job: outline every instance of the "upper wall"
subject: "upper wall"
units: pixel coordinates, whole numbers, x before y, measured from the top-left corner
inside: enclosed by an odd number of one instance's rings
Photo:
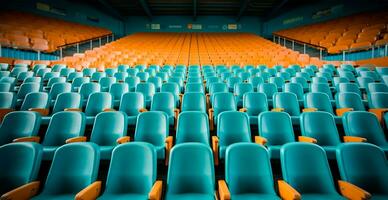
[[[387,6],[387,1],[381,0],[344,0],[340,1],[336,0],[326,0],[318,3],[302,6],[284,13],[263,23],[263,30],[262,35],[267,38],[272,37],[272,32],[284,29],[320,22],[361,12],[382,9]]]
[[[120,37],[125,34],[124,29],[124,23],[117,19],[88,5],[80,3],[76,1],[64,0],[57,0],[53,1],[47,0],[32,0],[28,1],[24,0],[12,0],[2,4],[2,9],[9,9],[28,12],[44,16],[51,17],[55,18],[87,25],[103,27],[108,29],[112,31],[116,36]],[[44,3],[40,5],[42,6],[49,5],[50,11],[47,12],[37,8],[37,3]],[[89,19],[87,18],[98,19],[98,21]]]
[[[258,17],[243,16],[237,23],[235,16],[198,16],[195,22],[192,16],[153,16],[152,21],[147,17],[143,16],[134,16],[128,18],[125,25],[126,29],[126,33],[129,34],[136,32],[248,32],[253,33],[260,34],[261,30],[260,27],[261,23]],[[187,28],[189,24],[193,24],[192,29]],[[201,29],[194,29],[200,27],[197,25],[201,25]],[[235,29],[228,29],[228,25],[230,25],[229,28],[237,28]],[[154,29],[158,27],[158,25],[160,29]]]

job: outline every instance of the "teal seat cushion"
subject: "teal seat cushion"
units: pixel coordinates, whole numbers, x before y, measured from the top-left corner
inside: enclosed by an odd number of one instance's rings
[[[113,150],[115,146],[100,146],[100,158],[103,160],[110,160],[112,152],[112,150]]]
[[[129,126],[130,125],[136,125],[137,117],[138,116],[128,116],[127,121]]]
[[[268,200],[280,200],[280,199],[277,195],[265,194],[260,194],[249,193],[245,194],[241,194],[233,195],[232,194],[231,199],[236,200]]]
[[[224,159],[225,157],[227,146],[220,146],[219,149],[219,157],[220,159]]]
[[[305,200],[348,200],[344,197],[339,195],[340,194],[335,195],[337,194],[302,194],[302,199]]]
[[[165,146],[158,146],[160,147],[156,146],[155,147],[157,154],[157,159],[164,159],[165,157]]]
[[[147,200],[148,198],[148,194],[104,194],[97,199],[100,200],[129,200],[127,199],[136,200]]]
[[[196,194],[187,193],[183,194],[175,194],[171,195],[167,194],[166,196],[166,200],[214,200],[214,195],[202,194]]]
[[[52,160],[54,156],[54,154],[56,150],[59,147],[55,146],[44,146],[43,149],[43,160]]]

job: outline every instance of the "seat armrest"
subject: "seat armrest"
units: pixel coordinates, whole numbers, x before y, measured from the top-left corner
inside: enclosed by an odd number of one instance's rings
[[[69,111],[82,112],[82,109],[76,108],[67,108],[63,110],[65,111]]]
[[[270,111],[275,112],[284,112],[285,109],[283,108],[274,108]]]
[[[141,113],[149,111],[145,108],[140,108],[139,111]]]
[[[345,143],[346,142],[367,142],[367,139],[365,138],[354,136],[345,136],[343,138]]]
[[[173,138],[172,136],[168,136],[165,140],[165,144],[166,154],[165,163],[166,167],[168,165],[170,152],[173,146]]]
[[[316,108],[305,108],[301,111],[304,112],[314,112],[319,110]]]
[[[8,200],[9,199],[16,199],[14,200],[21,199],[29,199],[37,194],[39,190],[40,184],[39,180],[34,182],[31,182],[14,189],[4,194],[0,197],[0,199]]]
[[[219,140],[217,136],[212,136],[212,147],[214,159],[214,163],[217,167],[219,163],[218,147]]]
[[[101,181],[95,181],[95,182],[91,184],[78,193],[77,194],[75,198],[77,200],[84,200],[95,199],[99,196],[101,189]]]
[[[225,181],[226,180],[219,180],[218,183],[218,189],[220,200],[229,200],[231,199],[231,195],[227,185]]]
[[[14,111],[14,109],[6,108],[1,108],[0,111],[0,123],[1,123],[5,115],[9,113],[10,112]]]
[[[341,117],[344,113],[355,110],[352,108],[339,108],[335,110],[337,111],[336,112],[337,116],[340,116]]]
[[[263,146],[267,143],[267,139],[263,137],[259,136],[255,136],[255,143],[258,144],[263,145]]]
[[[357,186],[345,181],[339,180],[338,183],[341,195],[349,199],[355,199],[366,200],[371,198],[372,197],[370,193],[358,187]]]
[[[160,179],[159,181],[156,181],[153,186],[151,190],[148,195],[148,199],[151,200],[160,200],[161,198],[163,187],[163,183]]]
[[[104,112],[117,111],[115,109],[111,108],[107,108],[102,111]]]
[[[242,108],[238,110],[240,111],[238,112],[247,112],[247,108]]]
[[[209,122],[210,130],[213,131],[215,127],[214,126],[214,110],[215,109],[211,108],[209,110]]]
[[[87,141],[87,137],[83,136],[78,136],[80,137],[76,137],[70,138],[66,140],[66,144],[70,143],[79,142],[85,142]]]
[[[278,181],[279,191],[280,197],[284,200],[300,200],[301,198],[301,196],[299,192],[297,191],[291,186],[286,182],[282,180],[280,180]]]
[[[31,108],[27,110],[32,111],[40,113],[40,115],[44,116],[48,116],[49,114],[49,109],[39,108]]]
[[[317,140],[315,138],[304,136],[299,136],[298,139],[299,142],[304,142],[313,143],[317,143]]]
[[[14,142],[34,142],[39,143],[40,141],[40,137],[38,136],[29,136],[31,137],[27,137],[17,138],[12,141]]]
[[[386,108],[372,108],[367,111],[374,113],[377,117],[380,123],[383,121],[383,116],[385,112],[388,112],[388,109]]]
[[[182,102],[183,96],[183,94],[179,94],[179,98],[180,102]]]
[[[180,111],[178,108],[175,108],[174,111],[174,127],[175,131],[177,127],[178,118]]]
[[[116,140],[117,144],[121,144],[125,143],[130,142],[130,136],[125,136],[121,137]]]

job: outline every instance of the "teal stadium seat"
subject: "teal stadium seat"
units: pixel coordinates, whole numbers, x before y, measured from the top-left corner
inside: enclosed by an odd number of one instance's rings
[[[193,142],[197,142],[205,144],[209,146],[210,135],[209,128],[209,122],[207,114],[203,112],[195,111],[186,111],[179,114],[176,135],[176,142],[175,142],[177,145],[182,143]]]
[[[142,93],[138,92],[127,92],[129,93],[124,93],[121,98],[120,104],[119,111],[126,113],[127,117],[128,125],[132,126],[136,124],[137,116],[142,112],[146,111],[145,108],[145,103],[144,98]]]
[[[251,125],[257,125],[258,119],[258,115],[263,112],[268,111],[268,107],[267,98],[265,94],[264,93],[256,92],[248,92],[244,94],[243,99],[243,108],[239,110],[247,113]]]

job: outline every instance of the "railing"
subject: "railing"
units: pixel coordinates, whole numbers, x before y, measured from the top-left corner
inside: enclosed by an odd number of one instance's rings
[[[284,46],[293,50],[297,50],[296,45],[297,44],[301,45],[303,47],[303,51],[299,51],[299,52],[303,52],[305,55],[307,52],[307,48],[310,48],[309,54],[314,54],[314,52],[319,51],[319,57],[321,60],[326,58],[329,57],[338,57],[338,55],[342,55],[342,61],[349,61],[352,54],[363,52],[366,54],[369,54],[368,58],[363,58],[365,59],[379,57],[383,57],[388,56],[388,43],[380,45],[376,45],[368,46],[357,48],[350,48],[341,52],[342,53],[336,54],[330,54],[328,53],[326,48],[318,45],[309,44],[304,42],[275,34],[273,36],[273,42],[278,44]],[[287,47],[287,41],[291,42],[291,46]],[[311,51],[311,47],[312,48],[316,49]],[[377,56],[376,54],[377,51]]]
[[[41,60],[41,57],[56,57],[56,59],[61,59],[66,56],[71,56],[75,53],[78,53],[93,49],[95,47],[99,47],[107,43],[111,42],[115,40],[114,34],[110,33],[102,36],[89,39],[68,44],[61,46],[59,46],[57,50],[53,52],[48,53],[39,51],[20,49],[15,48],[11,47],[2,47],[0,44],[0,57],[4,57],[4,51],[10,52],[17,51],[15,58],[20,59],[37,60]]]

